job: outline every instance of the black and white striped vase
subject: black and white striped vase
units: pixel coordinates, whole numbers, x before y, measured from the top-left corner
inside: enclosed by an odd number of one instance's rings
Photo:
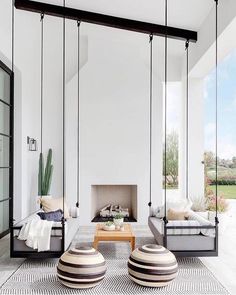
[[[129,277],[136,283],[143,286],[148,287],[163,287],[167,285],[176,278],[178,271],[178,265],[174,254],[167,249],[162,246],[153,244],[149,244],[135,249],[132,253],[129,259],[128,264],[128,269]]]
[[[64,285],[70,288],[82,289],[91,288],[96,286],[104,279],[106,271],[106,267],[105,260],[102,254],[98,252],[98,251],[91,247],[78,247],[80,248],[75,248],[68,251],[63,254],[60,259],[57,268],[57,273],[59,281]]]

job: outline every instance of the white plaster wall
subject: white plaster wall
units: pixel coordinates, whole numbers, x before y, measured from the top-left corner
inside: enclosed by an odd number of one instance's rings
[[[81,72],[81,188],[80,193],[81,197],[80,208],[81,224],[88,224],[91,220],[87,210],[91,205],[91,184],[133,184],[138,186],[138,204],[142,204],[138,209],[139,223],[146,223],[148,214],[149,186],[149,140],[148,135],[149,117],[148,113],[149,109],[148,98],[149,92],[148,88],[149,76],[148,68],[140,55],[138,47],[148,43],[147,38],[130,34],[130,42],[117,42],[109,39],[99,42],[99,28],[95,35],[89,35],[88,54],[88,62]],[[138,42],[132,43],[136,38],[140,38]],[[148,45],[147,47],[146,56],[148,55]]]
[[[75,206],[76,202],[78,199],[77,197],[78,193],[77,188],[78,158],[78,88],[77,79],[75,78],[67,83],[66,90],[66,106],[65,113],[66,123],[65,127],[66,132],[65,141],[65,152],[66,165],[65,169],[66,173],[66,195],[65,193],[66,200],[69,206]]]
[[[63,80],[62,71],[62,20],[57,18],[49,17],[45,17],[45,21],[44,23],[45,29],[44,34],[45,38],[44,63],[44,75],[43,108],[43,137],[42,141],[43,145],[43,149],[46,162],[46,156],[49,148],[52,148],[53,154],[53,167],[54,165],[51,192],[52,197],[62,197],[63,193],[62,185],[63,181],[62,169],[63,165],[63,144],[62,140],[63,134],[62,111],[62,84]]]
[[[148,39],[144,36],[123,32],[124,40],[120,41],[115,35],[119,36],[119,31],[112,32],[112,39],[109,28],[105,33],[103,28],[81,27],[82,36],[88,35],[88,61],[82,68],[80,72],[80,148],[81,152],[80,163],[80,212],[81,224],[89,224],[91,220],[91,184],[133,184],[138,186],[138,222],[142,224],[147,223],[149,194],[149,52]],[[155,82],[153,104],[153,185],[152,189],[154,201],[162,197],[161,179],[162,169],[162,140],[161,136],[162,126],[161,116],[157,118],[157,114],[162,114],[162,86],[155,73],[154,78]],[[73,112],[74,123],[77,111],[77,74],[67,85],[67,93],[74,96],[70,98],[72,103],[69,107]],[[76,158],[75,139],[68,138],[68,146],[73,147],[67,153],[68,157]],[[75,160],[71,165],[70,179],[76,179]],[[76,125],[71,124],[70,132],[76,134]],[[77,190],[70,181],[73,187],[73,193]],[[67,185],[67,193],[70,189]]]
[[[182,91],[182,98],[180,101],[180,108],[179,106],[180,114],[180,119],[179,140],[179,164],[178,168],[179,178],[179,195],[183,198],[187,197],[186,196],[186,167],[187,169],[186,160],[186,69],[185,64],[186,66],[186,60],[183,60],[183,71],[181,83]]]
[[[21,142],[21,149],[22,165],[21,169],[22,179],[21,195],[19,195],[22,205],[21,218],[23,218],[35,210],[35,202],[37,194],[37,186],[35,165],[37,167],[38,153],[34,152],[28,152],[27,141],[27,136],[30,136],[39,139],[39,116],[38,112],[39,106],[39,62],[38,57],[40,56],[39,45],[39,39],[40,41],[38,18],[36,15],[27,15],[20,11],[15,11],[15,62],[21,74],[21,86],[20,93],[15,93],[15,101],[17,100],[17,96],[21,95],[22,98],[21,103],[21,110],[22,114],[21,121],[21,132],[20,136]],[[17,25],[19,22],[24,29]],[[15,158],[15,162],[19,160],[19,158]],[[15,146],[17,146],[18,142],[15,142]],[[16,186],[15,190],[19,189]]]
[[[203,162],[204,158],[204,123],[205,125],[204,116],[204,82],[203,78],[197,78],[190,74],[188,81],[189,85],[188,100],[188,138],[187,140],[186,128],[187,124],[186,109],[187,94],[186,83],[187,83],[186,76],[186,54],[182,61],[182,99],[180,103],[180,124],[179,143],[180,147],[179,152],[179,188],[181,197],[188,197],[192,199],[204,196],[204,166]],[[191,55],[194,45],[191,44],[189,48],[189,61],[191,61]],[[188,167],[186,160],[186,142],[188,139]],[[186,189],[187,173],[188,175],[188,188],[189,192],[187,196]]]
[[[204,158],[204,90],[203,79],[196,79],[192,78],[194,79],[190,79],[189,86],[189,142],[189,195],[191,199],[204,196],[204,166],[203,162]]]

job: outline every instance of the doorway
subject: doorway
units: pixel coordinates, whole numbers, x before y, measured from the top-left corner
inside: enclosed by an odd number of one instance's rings
[[[13,206],[12,207],[13,197],[13,73],[5,64],[0,61],[0,238],[7,234],[9,232],[11,211]]]

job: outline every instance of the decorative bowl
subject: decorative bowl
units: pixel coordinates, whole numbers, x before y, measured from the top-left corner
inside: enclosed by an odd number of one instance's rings
[[[103,226],[103,230],[109,231],[117,229],[116,228],[114,223],[110,221],[106,222]]]
[[[114,231],[115,230],[115,226],[112,222],[112,224],[104,224],[103,226],[103,230],[108,231]]]

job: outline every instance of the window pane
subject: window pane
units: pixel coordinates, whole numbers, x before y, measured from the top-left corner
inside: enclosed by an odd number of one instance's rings
[[[9,135],[9,124],[10,126],[9,113],[10,111],[9,106],[5,105],[4,103],[0,102],[0,133],[2,133],[8,135]]]
[[[205,152],[204,156],[205,170],[205,189],[206,197],[211,200],[209,205],[212,211],[215,207],[215,202],[213,197],[216,193],[216,186],[217,184],[218,202],[218,211],[226,211],[231,201],[230,199],[236,199],[236,137],[234,127],[236,122],[235,113],[236,102],[235,95],[236,87],[234,75],[236,71],[236,48],[223,59],[220,59],[218,65],[218,72],[220,84],[218,82],[218,119],[217,166],[217,171],[216,168],[216,134],[215,113],[216,109],[215,92],[215,67],[209,72],[205,79],[204,89],[205,117]]]
[[[5,201],[0,203],[0,233],[1,233],[9,229],[9,201]]]
[[[0,68],[0,99],[8,103],[10,103],[10,78],[9,74],[7,74],[4,70]]]
[[[9,169],[0,169],[0,200],[5,199],[9,197]]]
[[[6,137],[0,135],[0,167],[8,167],[9,165],[9,139],[10,138]]]

